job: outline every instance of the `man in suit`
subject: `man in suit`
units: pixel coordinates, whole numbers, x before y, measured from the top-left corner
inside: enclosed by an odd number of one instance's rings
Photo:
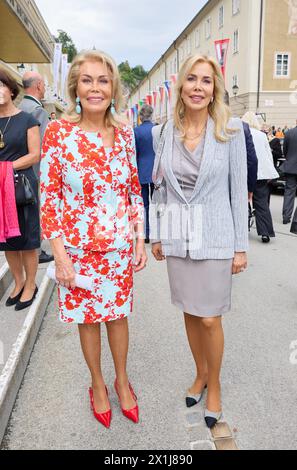
[[[45,83],[43,77],[38,73],[34,71],[30,71],[24,73],[22,81],[25,93],[23,100],[19,103],[19,109],[32,114],[40,123],[40,135],[41,143],[47,126],[49,122],[48,114],[44,108],[41,100],[44,99],[45,89]],[[53,260],[54,256],[48,255],[42,248],[39,255],[39,263],[47,263]],[[38,162],[33,168],[39,182],[39,173],[40,165]]]
[[[134,129],[136,146],[136,153],[139,178],[142,190],[142,194],[146,216],[145,231],[145,242],[149,244],[149,210],[150,198],[152,198],[154,187],[152,180],[152,174],[154,163],[155,155],[153,147],[152,129],[154,125],[152,122],[153,108],[148,105],[144,105],[140,112],[140,117],[142,124]]]
[[[283,148],[284,157],[286,158],[285,162],[281,165],[280,169],[285,173],[286,181],[285,191],[284,195],[283,212],[283,224],[287,224],[290,223],[292,215],[294,209],[294,205],[296,193],[297,183],[297,119],[296,121],[296,127],[288,131],[285,136]]]

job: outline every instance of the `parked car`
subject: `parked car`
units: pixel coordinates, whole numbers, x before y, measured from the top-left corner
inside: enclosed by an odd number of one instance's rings
[[[273,180],[271,180],[269,184],[270,184],[271,190],[273,192],[284,192],[286,181],[285,182],[285,177],[281,170],[280,171],[280,167],[285,160],[285,158],[283,157],[278,159],[276,164],[275,167],[279,175],[279,177]]]

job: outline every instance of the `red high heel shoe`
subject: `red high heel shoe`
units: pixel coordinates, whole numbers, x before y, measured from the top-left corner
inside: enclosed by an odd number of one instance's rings
[[[115,380],[114,386],[120,402],[121,408],[123,415],[135,423],[138,423],[139,421],[139,409],[137,403],[137,397],[130,383],[129,382],[129,387],[131,394],[133,398],[136,402],[136,406],[132,408],[127,410],[122,407],[120,398],[119,393],[117,387],[117,381]]]
[[[110,426],[112,414],[111,410],[110,408],[107,412],[99,413],[96,412],[94,402],[93,390],[90,386],[89,390],[89,394],[90,398],[91,409],[93,413],[95,418],[102,424],[107,428],[111,427]],[[106,387],[105,386],[107,395],[108,397],[108,391]]]

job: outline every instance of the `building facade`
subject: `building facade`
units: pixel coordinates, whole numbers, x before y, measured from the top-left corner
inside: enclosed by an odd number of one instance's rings
[[[229,46],[227,56],[225,74],[226,89],[229,93],[231,109],[234,115],[241,116],[248,110],[261,114],[264,121],[270,125],[282,126],[286,125],[291,126],[296,123],[297,115],[297,0],[209,0],[196,16],[151,69],[147,77],[131,95],[128,109],[134,109],[147,99],[155,105],[155,120],[162,121],[171,116],[174,103],[174,83],[178,72],[185,59],[193,54],[201,54],[216,57],[215,41],[229,39]],[[169,87],[171,94],[171,100],[167,91]]]

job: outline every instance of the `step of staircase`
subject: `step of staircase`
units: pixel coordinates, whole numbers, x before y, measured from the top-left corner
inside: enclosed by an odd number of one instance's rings
[[[15,311],[13,307],[5,307],[6,300],[13,288],[12,277],[5,259],[4,254],[1,253],[0,260],[0,441],[1,443],[12,410],[28,364],[43,318],[45,312],[55,286],[55,283],[46,276],[47,263],[39,265],[36,281],[39,288],[39,290],[35,300],[31,306],[21,311]]]

